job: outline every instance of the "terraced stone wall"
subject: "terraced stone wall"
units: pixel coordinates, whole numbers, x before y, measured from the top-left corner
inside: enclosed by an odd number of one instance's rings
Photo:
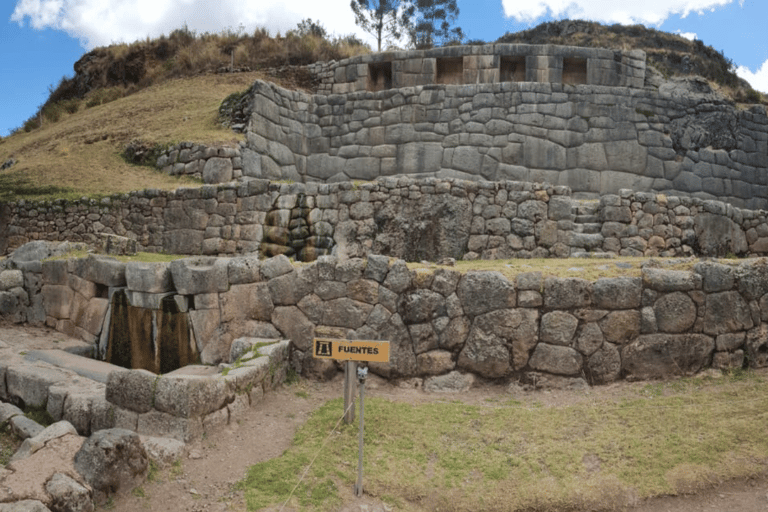
[[[527,272],[509,279],[497,271],[472,271],[464,274],[448,268],[410,270],[403,261],[370,254],[367,259],[324,256],[310,265],[294,266],[284,255],[261,261],[254,257],[181,259],[168,264],[121,263],[113,259],[92,256],[82,260],[44,262],[42,295],[49,326],[71,326],[67,333],[84,333],[90,316],[70,285],[52,284],[64,267],[72,270],[70,282],[82,289],[83,282],[109,291],[127,286],[129,302],[136,307],[150,307],[169,295],[188,310],[194,338],[204,363],[233,362],[233,341],[241,337],[292,340],[291,365],[306,375],[330,379],[338,369],[336,362],[311,358],[312,339],[317,335],[354,339],[381,339],[391,341],[391,362],[371,364],[372,372],[388,378],[454,378],[456,373],[558,386],[579,386],[612,382],[619,379],[647,379],[691,374],[710,367],[725,369],[768,366],[768,262],[764,258],[726,264],[712,261],[697,262],[690,271],[668,270],[661,266],[645,265],[641,277],[602,278],[592,282],[584,279],[546,277],[540,272]],[[94,336],[88,331],[86,340],[104,339],[104,330]],[[68,321],[62,321],[62,312],[68,312]],[[606,260],[606,266],[621,263]]]
[[[553,183],[570,187],[578,196],[595,198],[624,189],[722,200],[739,207],[768,208],[768,117],[764,106],[755,106],[747,110],[737,109],[696,78],[643,88],[528,82],[481,83],[464,85],[422,85],[369,92],[323,95],[289,91],[263,81],[252,86],[253,106],[243,156],[245,175],[303,182],[333,182],[403,175],[497,181],[510,180]]]
[[[619,194],[606,194],[598,201],[574,200],[568,187],[510,181],[482,182],[451,179],[392,177],[369,183],[277,183],[260,180],[172,191],[148,190],[104,199],[33,203],[21,201],[7,205],[7,230],[10,249],[34,240],[85,242],[96,246],[103,234],[117,234],[137,241],[138,250],[196,255],[229,255],[257,253],[267,257],[282,254],[307,262],[331,253],[343,258],[383,254],[411,261],[478,258],[489,259],[541,257],[565,257],[586,253],[604,253],[623,256],[768,255],[768,214],[762,210],[740,209],[720,201],[621,190]]]

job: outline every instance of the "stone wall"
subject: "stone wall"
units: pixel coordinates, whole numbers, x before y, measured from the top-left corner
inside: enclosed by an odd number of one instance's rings
[[[619,195],[603,195],[599,201],[573,200],[569,187],[508,181],[480,182],[450,179],[391,177],[368,183],[277,183],[260,180],[172,191],[149,190],[97,200],[8,203],[8,244],[12,249],[33,240],[85,242],[97,246],[102,234],[115,234],[136,240],[139,250],[193,255],[284,254],[308,262],[331,253],[343,258],[383,254],[411,261],[472,258],[563,257],[591,252],[625,256],[768,255],[768,219],[765,211],[740,209],[723,202],[621,190]]]
[[[455,46],[421,50],[372,53],[338,61],[310,65],[309,69],[320,81],[319,94],[346,94],[354,92],[382,90],[442,83],[458,85],[465,84],[515,82],[544,82],[641,88],[644,84],[646,72],[646,54],[640,50],[628,51],[553,45],[494,44],[470,46]]]
[[[169,175],[180,175],[193,177],[210,184],[227,182],[240,179],[243,175],[240,147],[216,147],[188,142],[183,142],[170,147],[159,156],[156,162],[156,167]]]
[[[540,272],[520,273],[510,280],[499,272],[473,271],[463,274],[449,268],[408,269],[404,261],[370,254],[367,259],[324,256],[310,265],[293,266],[284,255],[261,261],[254,257],[220,258],[193,258],[158,264],[122,263],[101,256],[63,262],[98,289],[102,282],[116,283],[122,274],[129,291],[137,286],[124,277],[141,270],[143,287],[160,283],[165,291],[128,293],[131,304],[141,307],[158,302],[152,296],[172,294],[187,306],[203,362],[214,364],[233,360],[233,341],[243,336],[269,339],[284,338],[292,340],[292,365],[306,375],[330,377],[338,370],[334,362],[311,358],[312,339],[318,335],[353,339],[383,339],[391,342],[391,362],[371,365],[373,372],[388,378],[435,377],[457,371],[487,378],[564,385],[611,382],[620,379],[644,379],[691,374],[711,366],[717,368],[765,367],[768,363],[768,261],[761,259],[723,263],[705,260],[694,264],[691,271],[671,270],[649,264],[643,267],[641,277],[604,278],[591,282],[584,279],[546,277]],[[77,298],[59,291],[70,287],[48,283],[61,263],[43,262],[43,298],[47,318],[52,319],[68,308],[71,323],[79,326]],[[607,265],[622,264],[606,260]]]
[[[428,85],[372,92],[326,95],[313,95],[286,90],[265,82],[256,82],[252,88],[254,106],[247,132],[247,148],[242,149],[245,175],[325,182],[374,179],[381,176],[411,175],[496,181],[509,179],[567,185],[582,197],[593,197],[626,189],[724,200],[739,207],[768,208],[768,118],[764,107],[758,105],[748,110],[737,109],[711,91],[706,83],[691,79],[644,89],[528,82],[460,85]],[[250,162],[258,162],[259,168],[247,169],[245,154]]]

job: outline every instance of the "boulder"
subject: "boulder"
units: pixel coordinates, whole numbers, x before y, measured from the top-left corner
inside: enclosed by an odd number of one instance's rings
[[[175,260],[170,263],[172,278],[178,294],[183,295],[190,295],[223,292],[229,289],[228,274],[228,262],[227,258],[195,257]]]
[[[715,335],[731,332],[745,331],[751,329],[754,325],[749,306],[739,293],[734,290],[729,292],[713,293],[707,295],[703,322],[703,331],[708,334]]]
[[[502,338],[491,332],[486,331],[475,326],[472,329],[458,358],[457,367],[475,373],[483,377],[492,379],[503,377],[510,371],[510,351]]]
[[[425,391],[435,393],[451,393],[468,391],[473,385],[475,378],[473,374],[463,374],[457,371],[452,371],[445,375],[436,376],[425,379],[423,386]]]
[[[595,307],[603,309],[630,309],[637,308],[641,305],[642,287],[642,278],[619,277],[617,278],[600,278],[592,286],[593,299]]]
[[[398,301],[398,310],[405,324],[416,324],[431,321],[440,316],[446,316],[446,304],[444,296],[431,290],[419,289],[401,295]]]
[[[532,369],[560,375],[576,375],[581,371],[582,365],[582,357],[574,348],[553,345],[542,343],[538,343],[529,360],[528,364]]]
[[[586,280],[579,278],[557,278],[551,277],[544,280],[544,306],[551,309],[566,309],[590,306],[592,301],[592,283]]]
[[[526,309],[506,309],[494,311],[477,317],[472,326],[487,334],[498,337],[506,346],[511,347],[512,353],[511,363],[514,370],[520,370],[526,366],[531,351],[538,341],[538,311]]]
[[[661,334],[641,335],[633,342],[623,347],[621,351],[622,371],[628,380],[645,380],[692,374],[697,372],[709,365],[715,347],[715,343],[712,337],[701,334]]]
[[[653,308],[656,327],[659,331],[667,333],[680,333],[688,331],[694,324],[697,317],[697,309],[695,304],[691,298],[686,294],[681,292],[673,292],[662,296],[655,302]]]
[[[590,356],[587,365],[587,374],[590,380],[594,384],[604,384],[612,382],[618,379],[621,373],[621,356],[619,350],[616,345],[609,343],[604,343],[600,348]]]
[[[149,460],[138,433],[122,429],[108,429],[96,432],[84,442],[74,458],[74,467],[85,479],[97,494],[110,495],[126,489],[131,489],[136,485],[144,480],[148,470]]]
[[[127,262],[125,269],[126,282],[129,290],[156,294],[173,291],[174,289],[169,263],[161,262],[157,263],[139,262]]]
[[[541,319],[540,337],[540,341],[556,345],[570,346],[577,328],[579,320],[571,314],[561,311],[552,311],[543,315]]]
[[[92,497],[92,491],[67,475],[61,473],[57,473],[46,483],[45,488],[50,498],[50,503],[49,505],[51,512],[91,512],[95,509]]]
[[[516,304],[516,297],[514,285],[508,281],[504,275],[499,272],[471,271],[462,277],[457,288],[457,294],[461,302],[462,308],[465,314],[472,317],[496,310],[514,308]]]
[[[652,290],[663,292],[690,291],[701,288],[702,277],[698,274],[687,271],[681,271],[643,267],[642,274],[643,286]]]

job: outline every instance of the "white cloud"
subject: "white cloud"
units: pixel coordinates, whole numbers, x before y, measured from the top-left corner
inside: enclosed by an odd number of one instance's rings
[[[273,34],[279,31],[283,33],[295,27],[302,19],[309,18],[320,22],[331,34],[342,35],[356,33],[360,38],[366,35],[355,26],[353,13],[349,7],[349,0],[293,0],[289,2],[278,0],[18,0],[10,20],[23,25],[27,24],[36,29],[50,28],[64,31],[81,42],[88,49],[117,42],[128,42],[169,33],[185,24],[195,32],[219,32],[227,28],[236,29],[242,25],[248,33],[258,27],[266,27]]]
[[[697,39],[697,34],[692,32],[682,32],[679,28],[675,33],[686,39],[692,41]]]
[[[738,66],[736,72],[738,76],[748,81],[753,88],[768,95],[768,60],[766,60],[756,72],[752,72],[747,66]]]
[[[506,17],[512,17],[520,21],[532,22],[545,15],[557,18],[585,19],[607,23],[659,25],[674,13],[684,17],[693,12],[697,13],[731,4],[733,0],[645,0],[637,2],[609,0],[529,0],[525,1],[515,0],[501,0]]]

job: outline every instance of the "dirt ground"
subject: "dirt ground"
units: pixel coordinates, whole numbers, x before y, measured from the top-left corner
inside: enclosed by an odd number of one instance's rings
[[[158,471],[154,480],[97,508],[119,512],[132,512],[141,510],[207,512],[245,511],[245,504],[242,493],[233,488],[244,476],[250,465],[279,456],[288,448],[297,428],[305,422],[310,414],[328,400],[342,396],[343,383],[340,374],[334,381],[325,383],[306,381],[283,387],[266,395],[258,408],[251,409],[243,418],[220,431],[188,446],[187,453],[181,463]],[[693,495],[655,498],[637,504],[630,512],[696,512],[707,510],[726,512],[768,512],[768,476],[753,479],[732,481]],[[619,383],[593,388],[588,391],[548,391],[516,392],[514,399],[536,401],[546,405],[570,404],[586,400],[613,399],[632,394],[641,383]],[[0,324],[0,341],[15,349],[46,348],[61,348],[78,343],[53,330],[10,326]],[[406,402],[414,404],[446,399],[446,395],[426,393],[409,385],[393,386],[373,376],[368,382],[366,396]],[[349,488],[342,491],[344,502],[341,512],[389,512],[392,508],[371,497],[356,498]],[[510,398],[508,387],[481,384],[466,393],[449,396],[471,404],[487,403],[488,398]],[[281,511],[280,506],[267,509],[272,512]]]

